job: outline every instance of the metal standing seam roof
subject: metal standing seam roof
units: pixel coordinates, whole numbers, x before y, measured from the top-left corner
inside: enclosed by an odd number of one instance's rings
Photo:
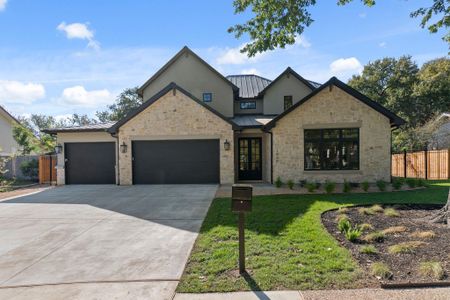
[[[93,124],[80,126],[68,127],[64,127],[47,129],[43,130],[43,131],[47,133],[68,132],[89,131],[105,131],[115,124],[116,122],[114,121],[110,121],[112,122],[108,122]]]
[[[261,91],[271,83],[271,80],[255,75],[232,75],[225,77],[230,81],[239,88],[239,98],[254,98],[258,96]]]
[[[277,115],[236,115],[236,116],[231,119],[231,120],[239,126],[244,127],[258,127],[263,126],[270,122]]]

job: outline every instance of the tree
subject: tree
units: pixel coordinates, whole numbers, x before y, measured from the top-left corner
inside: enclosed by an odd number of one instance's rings
[[[108,106],[108,110],[102,111],[96,113],[97,118],[102,122],[117,121],[123,118],[131,111],[135,109],[140,106],[143,102],[142,98],[138,94],[138,86],[133,88],[128,88],[123,91],[117,98],[115,103]]]
[[[304,32],[305,28],[310,26],[314,22],[309,9],[316,4],[316,0],[234,0],[233,5],[235,9],[235,14],[244,13],[247,9],[251,7],[254,17],[242,24],[238,24],[233,26],[228,29],[228,33],[234,33],[235,37],[238,38],[245,34],[249,35],[251,42],[244,46],[241,51],[251,57],[259,53],[274,49],[278,47],[284,48],[285,46],[294,44],[296,36],[300,36]],[[423,28],[429,24],[428,28],[429,32],[434,33],[441,28],[447,29],[450,25],[450,5],[448,0],[427,0],[432,2],[432,6],[421,8],[411,13],[410,17],[422,17],[421,26]],[[369,7],[375,5],[376,0],[361,0],[363,4]],[[337,0],[337,5],[344,5],[354,1],[353,0]],[[447,33],[443,39],[450,44],[450,34]],[[434,23],[428,24],[436,19]]]

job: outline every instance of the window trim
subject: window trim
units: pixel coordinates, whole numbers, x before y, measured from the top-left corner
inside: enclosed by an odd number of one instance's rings
[[[283,102],[283,106],[284,110],[286,110],[293,106],[293,96],[291,95],[285,95],[283,99],[284,100]],[[286,107],[286,100],[289,100],[290,102],[290,103],[289,107]]]
[[[343,172],[360,171],[361,164],[360,157],[361,146],[360,145],[360,127],[341,127],[339,128],[327,128],[307,129],[303,129],[304,155],[304,171],[311,172],[327,172],[332,171],[339,172]],[[342,168],[342,155],[340,152],[339,163],[339,169],[331,168],[324,168],[324,162],[323,155],[324,151],[322,149],[324,143],[329,142],[338,142],[340,150],[342,147],[342,142],[353,142],[357,141],[358,148],[356,153],[357,161],[357,168],[348,169]],[[320,169],[308,169],[306,163],[307,152],[306,145],[311,142],[315,142],[319,144]],[[357,130],[357,138],[344,138],[342,135],[342,131],[348,129]],[[324,130],[339,130],[339,138],[324,138]],[[320,138],[306,138],[306,131],[320,131]]]
[[[256,101],[240,101],[240,106],[239,106],[241,110],[245,110],[256,109]],[[252,107],[248,107],[244,108],[243,107],[244,102],[246,104],[252,104]]]
[[[203,102],[208,103],[212,102],[213,98],[213,94],[210,92],[205,92],[204,94],[203,92],[202,98]],[[210,96],[210,100],[205,100],[205,96],[208,95]]]

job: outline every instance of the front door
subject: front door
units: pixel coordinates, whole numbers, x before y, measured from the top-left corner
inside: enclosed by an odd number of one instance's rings
[[[238,152],[239,162],[238,180],[262,180],[262,158],[261,160],[262,145],[261,138],[239,138]]]

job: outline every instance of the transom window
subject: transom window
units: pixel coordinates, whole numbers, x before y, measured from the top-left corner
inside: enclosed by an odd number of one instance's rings
[[[293,104],[293,99],[291,95],[287,95],[289,96],[284,96],[284,110],[286,110],[290,108]]]
[[[256,109],[256,101],[243,101],[241,102],[240,103],[240,109]]]
[[[203,102],[211,102],[212,100],[212,93],[203,93]]]
[[[304,155],[305,159],[304,170],[359,170],[359,128],[345,128],[343,129],[310,129],[304,130]]]

